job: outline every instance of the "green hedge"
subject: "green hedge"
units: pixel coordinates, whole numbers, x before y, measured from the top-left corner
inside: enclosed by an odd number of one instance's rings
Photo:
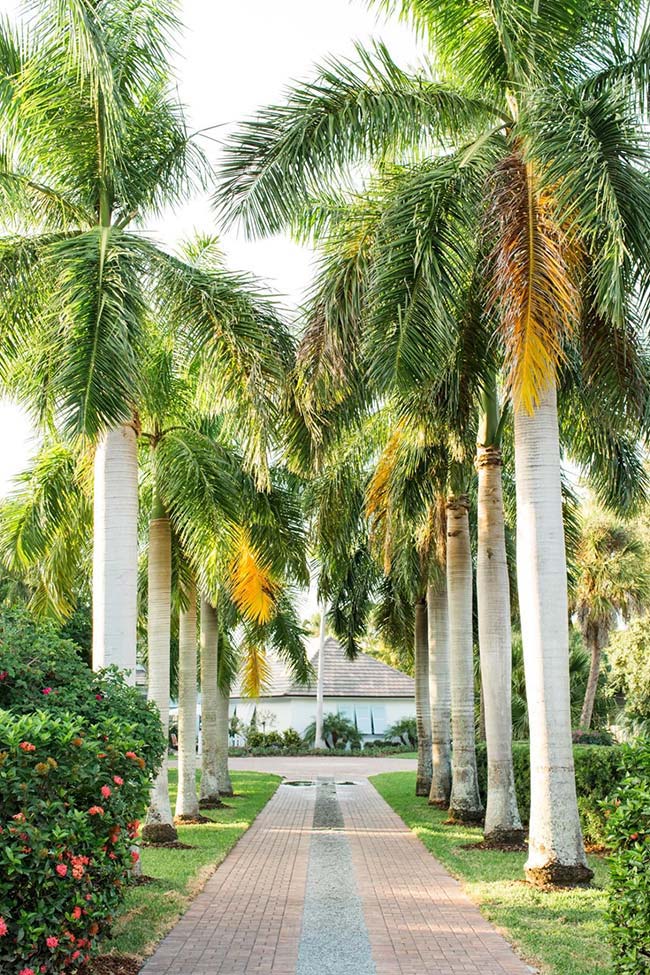
[[[623,776],[618,785],[617,793],[607,812],[608,840],[612,850],[611,863],[611,879],[608,911],[615,975],[636,975],[650,971],[650,738],[623,749]]]
[[[588,842],[603,844],[607,842],[607,832],[605,816],[601,803],[611,795],[622,777],[623,746],[589,745],[573,745],[578,801],[585,838]],[[527,822],[530,805],[530,763],[528,742],[514,742],[513,747],[513,761],[519,810],[523,820]],[[477,743],[477,759],[479,784],[484,802],[487,789],[487,755],[485,743]]]

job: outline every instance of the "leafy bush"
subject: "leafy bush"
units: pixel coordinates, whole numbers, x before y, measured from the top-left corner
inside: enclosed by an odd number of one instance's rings
[[[341,749],[348,745],[353,749],[361,749],[361,736],[354,722],[337,713],[329,713],[323,716],[323,737],[329,749]],[[305,729],[304,739],[309,745],[314,746],[316,730],[314,721]]]
[[[288,728],[283,734],[283,746],[285,750],[292,751],[300,751],[303,747],[303,741],[299,733],[294,728]]]
[[[608,660],[610,668],[608,686],[610,694],[621,694],[625,701],[625,716],[632,725],[650,730],[650,617],[646,616],[632,622],[626,630],[612,634],[608,650]]]
[[[399,738],[406,745],[414,749],[417,747],[417,726],[415,718],[403,718],[396,722],[387,729],[386,734],[387,738]]]
[[[82,660],[73,644],[58,637],[46,626],[27,625],[22,631],[17,614],[0,617],[0,894],[0,972],[62,973],[76,971],[108,930],[132,868],[131,844],[148,799],[151,781],[161,761],[165,745],[157,712],[135,689],[127,686],[115,670],[95,675]]]
[[[605,835],[605,819],[602,804],[612,792],[621,777],[622,746],[586,745],[573,745],[577,795],[585,838],[590,842],[603,844]],[[528,742],[513,742],[513,763],[517,796],[520,814],[524,820],[528,819],[530,804],[530,759]],[[477,743],[477,763],[480,789],[484,801],[486,797],[487,781],[487,752],[485,743]]]
[[[271,731],[266,733],[255,730],[249,730],[247,737],[247,746],[252,749],[257,749],[261,748],[279,750],[283,745],[283,737],[281,733],[277,731]]]
[[[648,970],[650,962],[650,738],[631,747],[626,745],[623,752],[624,777],[619,783],[616,797],[608,808],[608,840],[612,849],[609,906],[610,939],[612,944],[615,975],[637,975]]]
[[[605,729],[599,730],[584,730],[579,728],[572,731],[572,737],[574,744],[593,745],[599,745],[610,746],[614,744],[614,739],[611,733]]]

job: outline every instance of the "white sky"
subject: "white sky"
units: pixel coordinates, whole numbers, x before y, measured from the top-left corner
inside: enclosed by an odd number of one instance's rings
[[[367,10],[361,0],[183,0],[182,19],[186,28],[180,47],[177,68],[180,93],[194,129],[235,123],[263,104],[280,99],[286,83],[309,75],[312,65],[331,54],[352,55],[355,40],[383,39],[400,65],[414,65],[419,58],[412,33],[406,26]],[[299,303],[310,276],[310,253],[284,237],[251,243],[231,235],[222,238],[231,268],[251,271],[267,280],[293,307]],[[0,402],[0,425],[2,448],[0,452],[0,497],[8,491],[12,477],[25,467],[35,446],[29,422],[17,405]],[[155,229],[170,244],[197,229],[215,229],[207,199],[195,199],[168,217]],[[13,0],[0,0],[0,11],[14,17],[21,5]],[[206,142],[214,159],[218,158],[218,146]],[[227,127],[210,134],[219,137],[227,133]]]

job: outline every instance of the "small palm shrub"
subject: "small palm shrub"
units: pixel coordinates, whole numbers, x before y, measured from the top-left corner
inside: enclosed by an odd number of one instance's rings
[[[608,912],[615,975],[635,975],[649,970],[650,964],[650,738],[633,746],[624,748],[624,776],[618,787],[616,797],[607,809],[608,837],[612,852]]]
[[[386,734],[386,738],[400,738],[403,744],[415,749],[417,746],[417,726],[415,718],[403,718],[396,722],[387,729]]]
[[[114,671],[94,675],[72,644],[35,624],[28,624],[22,632],[13,613],[11,621],[0,620],[0,951],[0,970],[8,975],[75,972],[108,932],[129,881],[134,858],[131,847],[166,745],[157,712]]]
[[[353,749],[361,749],[361,736],[354,722],[337,713],[329,713],[323,716],[323,737],[329,749],[342,749],[348,746]],[[306,743],[312,747],[315,741],[316,731],[315,721],[306,728],[303,736]]]

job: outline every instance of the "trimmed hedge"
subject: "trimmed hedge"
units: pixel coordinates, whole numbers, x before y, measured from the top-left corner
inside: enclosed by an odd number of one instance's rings
[[[615,975],[636,975],[650,970],[650,738],[623,749],[623,777],[619,782],[616,796],[607,809],[608,839],[612,851],[608,914]]]
[[[610,796],[622,777],[623,746],[593,745],[573,745],[578,801],[584,834],[586,841],[600,845],[607,842],[606,818],[601,804]],[[530,759],[528,742],[513,742],[513,762],[518,805],[523,820],[527,822],[530,805]],[[487,752],[485,743],[479,742],[477,746],[477,760],[479,783],[482,797],[485,802],[487,786]]]

